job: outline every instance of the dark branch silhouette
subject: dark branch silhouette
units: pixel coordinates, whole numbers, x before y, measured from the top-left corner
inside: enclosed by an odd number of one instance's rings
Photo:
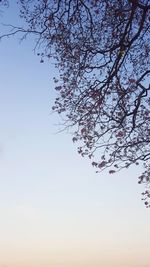
[[[150,61],[149,57],[150,51],[150,1],[146,0],[110,0],[42,0],[38,1],[24,0],[20,0],[21,16],[26,22],[27,28],[25,29],[12,27],[11,35],[21,31],[25,34],[35,33],[38,39],[37,46],[43,53],[39,53],[43,61],[43,57],[54,58],[56,61],[56,66],[60,71],[60,78],[55,79],[56,85],[56,90],[58,93],[53,110],[59,113],[65,115],[65,124],[69,127],[73,127],[74,131],[73,142],[79,142],[78,152],[83,156],[87,156],[92,160],[92,164],[99,171],[109,167],[109,173],[113,173],[134,164],[143,164],[145,171],[139,177],[139,183],[145,183],[148,187],[150,183],[150,89],[149,78],[150,72],[149,65]],[[143,194],[146,207],[149,207],[148,199],[150,196],[150,191],[146,190]]]

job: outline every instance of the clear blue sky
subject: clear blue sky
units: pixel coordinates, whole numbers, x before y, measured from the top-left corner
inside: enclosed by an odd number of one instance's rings
[[[140,170],[136,168],[121,172],[115,175],[109,175],[105,172],[100,174],[95,174],[94,170],[86,159],[80,158],[71,140],[71,135],[65,133],[55,134],[59,128],[57,124],[61,121],[57,115],[50,115],[55,95],[53,77],[57,72],[49,62],[41,64],[39,59],[33,52],[34,43],[31,38],[19,45],[17,37],[6,39],[0,42],[0,163],[0,267],[4,265],[11,267],[99,267],[148,267],[150,263],[150,210],[146,209],[140,199],[140,194],[142,187],[138,185],[136,179]],[[18,23],[15,6],[11,6],[1,18],[1,21]]]

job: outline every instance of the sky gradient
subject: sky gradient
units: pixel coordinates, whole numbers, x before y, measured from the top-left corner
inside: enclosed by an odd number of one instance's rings
[[[106,171],[97,175],[87,159],[82,159],[77,153],[75,145],[71,142],[71,135],[64,132],[58,134],[60,118],[55,114],[51,115],[51,109],[55,96],[53,76],[58,75],[51,62],[41,64],[39,58],[33,53],[34,43],[31,38],[20,44],[17,37],[6,39],[0,42],[0,80],[1,84],[0,89],[0,267],[112,267],[150,267],[150,210],[145,208],[140,199],[140,194],[143,188],[137,184],[138,173],[142,171],[138,167],[129,169],[114,175],[108,175]],[[18,21],[14,6],[10,7],[0,19],[6,23]]]

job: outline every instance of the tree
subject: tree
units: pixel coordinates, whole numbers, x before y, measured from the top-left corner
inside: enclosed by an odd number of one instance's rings
[[[144,0],[46,0],[41,0],[37,1],[27,0],[19,0],[21,16],[26,21],[27,29],[13,28],[13,34],[22,30],[25,34],[35,33],[37,36],[36,48],[40,49],[41,63],[45,56],[49,58],[53,57],[56,63],[56,67],[60,69],[60,78],[55,78],[56,86],[55,88],[58,93],[53,110],[65,116],[65,125],[72,128],[74,132],[73,137],[73,142],[79,142],[78,153],[82,156],[88,156],[91,160],[94,167],[99,171],[108,168],[110,174],[134,164],[142,164],[144,167],[144,171],[139,177],[139,182],[150,186],[150,94],[150,85],[148,81],[150,73],[149,65],[150,43],[150,0]],[[149,207],[150,190],[146,189],[143,196],[146,207]]]
[[[6,0],[0,0],[0,8],[2,7],[4,7],[8,6],[8,1]],[[2,10],[0,9],[0,15],[1,17]]]

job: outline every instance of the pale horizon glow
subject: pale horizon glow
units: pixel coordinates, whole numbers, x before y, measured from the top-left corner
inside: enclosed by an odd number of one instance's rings
[[[0,42],[0,54],[1,62],[0,66],[1,78],[0,101],[0,213],[0,267],[121,267],[150,267],[150,210],[145,208],[140,199],[143,188],[137,184],[137,178],[140,171],[139,167],[128,169],[114,175],[107,174],[107,171],[97,175],[88,160],[79,156],[74,145],[71,140],[71,134],[64,132],[57,134],[60,120],[57,115],[50,115],[55,96],[53,77],[57,72],[49,62],[40,65],[40,60],[33,52],[33,42],[31,38],[19,45],[17,38],[9,38]],[[10,7],[6,12],[6,17],[0,19],[8,22],[15,21],[14,8]]]

